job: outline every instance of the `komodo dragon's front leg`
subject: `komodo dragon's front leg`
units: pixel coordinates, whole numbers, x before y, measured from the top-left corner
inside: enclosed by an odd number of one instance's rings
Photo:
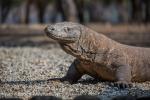
[[[83,73],[81,73],[77,70],[77,67],[81,66],[80,65],[80,63],[76,58],[72,64],[71,64],[67,73],[62,79],[61,77],[61,81],[66,81],[72,84],[75,83],[82,77]]]
[[[72,84],[75,83],[82,77],[83,73],[80,73],[77,69],[77,67],[80,67],[80,63],[76,58],[70,66],[68,70],[66,75],[64,77],[60,78],[52,78],[47,80],[50,81],[57,81],[66,82],[64,83],[68,82]]]

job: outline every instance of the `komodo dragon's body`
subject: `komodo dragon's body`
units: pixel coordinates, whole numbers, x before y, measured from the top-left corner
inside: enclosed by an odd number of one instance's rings
[[[45,31],[49,37],[57,41],[61,46],[63,50],[72,55],[76,58],[69,68],[69,69],[65,77],[62,78],[62,80],[69,81],[70,83],[75,82],[80,79],[82,75],[87,74],[93,77],[108,81],[111,81],[117,83],[119,87],[120,85],[126,87],[131,82],[139,82],[150,81],[150,48],[146,48],[130,46],[122,44],[119,43],[107,37],[88,28],[82,25],[75,23],[67,22],[63,22],[61,23],[57,23],[53,25],[49,25],[49,26],[45,28]]]

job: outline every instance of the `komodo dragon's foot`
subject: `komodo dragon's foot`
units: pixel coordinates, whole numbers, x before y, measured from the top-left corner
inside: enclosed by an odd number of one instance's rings
[[[119,82],[110,83],[109,85],[114,87],[118,87],[119,89],[123,89],[130,88],[134,85],[130,84],[132,83],[122,82],[119,81]]]

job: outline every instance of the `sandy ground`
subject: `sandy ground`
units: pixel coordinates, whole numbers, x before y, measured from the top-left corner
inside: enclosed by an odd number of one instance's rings
[[[67,99],[71,99],[79,95],[93,95],[97,96],[102,99],[108,100],[113,97],[121,95],[131,95],[140,97],[141,96],[146,96],[150,95],[150,82],[138,83],[133,83],[133,87],[129,89],[126,89],[122,90],[115,87],[112,87],[108,85],[104,82],[99,82],[95,81],[89,76],[83,76],[81,80],[80,79],[78,83],[71,85],[72,84],[63,83],[52,81],[48,81],[48,79],[61,77],[64,76],[68,69],[68,67],[72,62],[75,58],[67,54],[58,47],[51,47],[46,48],[34,46],[16,47],[9,47],[5,46],[5,47],[1,46],[0,49],[0,80],[2,81],[0,84],[0,98],[5,97],[19,97],[24,99],[25,100],[31,97],[31,96],[40,95],[48,95],[60,97],[66,100]]]

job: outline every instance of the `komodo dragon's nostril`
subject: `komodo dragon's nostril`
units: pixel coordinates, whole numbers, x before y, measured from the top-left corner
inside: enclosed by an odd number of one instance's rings
[[[48,28],[49,31],[54,31],[56,29],[51,25],[49,25]]]

